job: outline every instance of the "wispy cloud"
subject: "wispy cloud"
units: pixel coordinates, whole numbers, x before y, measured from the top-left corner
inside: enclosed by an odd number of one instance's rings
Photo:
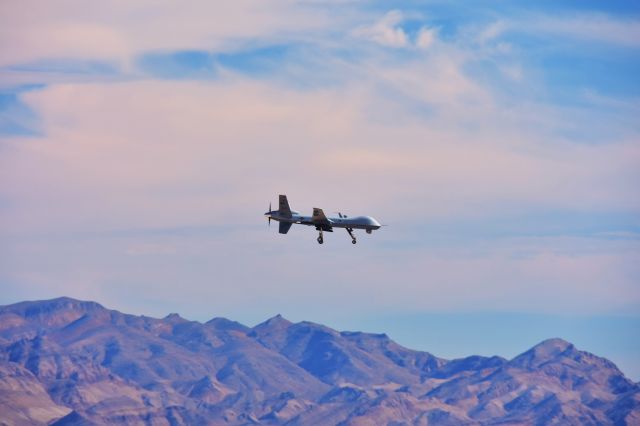
[[[403,16],[401,12],[397,10],[392,10],[387,13],[380,19],[372,25],[360,27],[354,30],[354,35],[374,42],[382,45],[392,47],[403,47],[407,46],[409,42],[408,37],[404,30],[399,25],[403,20]]]
[[[402,25],[408,18],[399,10],[391,10],[372,24],[360,26],[353,30],[352,33],[355,37],[370,41],[386,47],[401,48],[408,48],[413,47],[421,49],[426,49],[432,46],[437,39],[437,29],[424,25],[414,34],[410,34]]]
[[[437,29],[431,28],[425,26],[420,29],[417,35],[416,39],[415,44],[418,48],[425,49],[431,47],[437,38]]]
[[[341,21],[329,17],[323,9],[282,0],[268,3],[252,0],[241,0],[222,5],[204,1],[181,5],[164,2],[145,1],[134,4],[114,2],[102,2],[89,8],[81,1],[69,0],[61,4],[43,4],[36,1],[29,0],[22,2],[2,3],[0,17],[0,47],[1,53],[0,66],[30,63],[44,59],[58,58],[69,59],[85,58],[114,61],[126,68],[136,55],[153,50],[171,50],[218,49],[236,40],[292,33],[330,27],[332,23]]]
[[[532,26],[542,33],[548,33],[563,36],[567,36],[587,41],[608,43],[632,47],[640,47],[640,20],[634,19],[613,18],[605,15],[588,14],[569,18],[555,17],[542,17],[533,20]]]
[[[603,43],[636,48],[640,46],[640,21],[636,18],[624,18],[592,13],[581,13],[568,16],[561,16],[545,14],[528,14],[499,19],[485,26],[477,35],[477,40],[482,43],[497,39],[507,33],[526,33],[535,37],[545,37],[549,36],[562,37],[578,41]]]

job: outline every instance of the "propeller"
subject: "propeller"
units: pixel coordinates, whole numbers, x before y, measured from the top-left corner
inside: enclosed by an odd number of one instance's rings
[[[271,201],[269,204],[269,208],[268,212],[269,211],[268,221],[268,225],[270,228],[271,218]]]

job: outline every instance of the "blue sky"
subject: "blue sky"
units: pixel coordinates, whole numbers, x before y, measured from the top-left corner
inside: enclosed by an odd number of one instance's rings
[[[640,318],[640,131],[640,9],[635,2],[474,2],[461,8],[446,2],[246,1],[225,5],[198,1],[187,6],[144,2],[133,5],[104,2],[89,10],[74,0],[59,6],[7,1],[0,11],[0,62],[0,304],[65,295],[95,301],[129,312],[160,316],[173,312],[198,320],[224,316],[252,325],[278,313],[294,320],[313,320],[341,329],[385,332],[405,345],[449,358],[474,353],[512,356],[547,337],[563,337],[583,349],[611,358],[634,380],[640,379],[638,322]],[[323,247],[316,244],[313,230],[294,228],[286,238],[264,224],[262,214],[279,193],[288,193],[293,208],[303,211],[316,207],[353,214],[371,214],[389,226],[351,245],[346,233],[329,234]]]

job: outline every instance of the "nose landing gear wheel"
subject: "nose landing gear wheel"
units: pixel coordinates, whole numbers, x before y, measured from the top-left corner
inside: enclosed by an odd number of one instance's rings
[[[318,237],[317,240],[319,244],[323,244],[323,239],[322,237]]]
[[[352,244],[356,244],[357,240],[356,242],[356,239],[352,239]]]

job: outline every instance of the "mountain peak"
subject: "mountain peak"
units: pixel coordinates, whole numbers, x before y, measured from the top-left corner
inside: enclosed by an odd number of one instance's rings
[[[571,343],[561,338],[556,337],[554,338],[550,338],[545,340],[533,347],[547,350],[554,349],[559,349],[562,351],[566,350],[569,346],[573,346]]]
[[[284,318],[279,314],[278,314],[253,327],[248,334],[250,337],[265,338],[272,340],[274,339],[280,341],[286,339],[286,335],[293,323]]]
[[[559,338],[552,338],[543,341],[515,358],[509,364],[527,368],[534,368],[552,360],[557,358],[568,351],[575,350],[575,348],[571,343]]]
[[[537,357],[549,359],[556,357],[561,354],[570,349],[574,348],[573,344],[560,338],[551,338],[546,340],[545,340],[533,347],[531,350],[535,352]]]
[[[213,328],[217,330],[234,330],[246,332],[250,328],[236,321],[230,320],[226,318],[220,317],[215,317],[205,323],[205,325]]]
[[[163,320],[174,323],[177,322],[182,322],[187,321],[187,320],[183,318],[177,313],[171,313],[169,314],[163,318]]]
[[[90,301],[83,301],[68,297],[53,298],[55,299],[32,301],[26,301],[1,307],[1,309],[8,309],[14,312],[23,312],[34,313],[58,310],[97,309],[105,309],[104,307],[96,302]]]
[[[67,297],[54,298],[56,299],[33,301],[28,301],[17,303],[12,305],[0,306],[0,314],[8,314],[20,318],[19,322],[23,322],[24,326],[32,330],[36,330],[42,327],[64,327],[85,316],[99,316],[108,314],[108,310],[98,303],[90,301],[82,301]]]
[[[271,328],[275,327],[280,328],[287,328],[293,324],[293,323],[286,319],[280,314],[274,316],[259,324],[253,328],[258,328],[258,327],[262,328],[267,327]]]
[[[96,302],[90,301],[82,301],[67,297],[54,298],[56,299],[33,301],[27,301],[0,307],[0,312],[10,312],[21,316],[25,318],[40,319],[44,319],[62,315],[82,315],[87,313],[91,313],[107,310],[103,306]]]

